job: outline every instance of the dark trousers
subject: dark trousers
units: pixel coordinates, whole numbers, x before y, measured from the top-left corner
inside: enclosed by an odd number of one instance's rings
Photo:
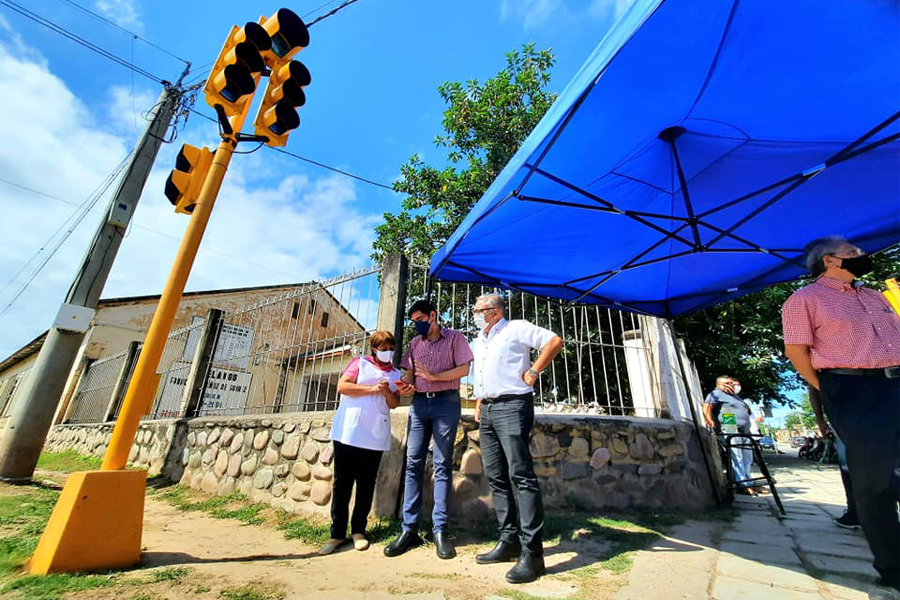
[[[848,469],[852,480],[852,491],[858,517],[875,559],[874,566],[884,579],[894,585],[900,584],[900,523],[897,512],[900,492],[900,378],[866,377],[834,374],[826,371],[819,374],[824,409],[832,425],[846,447]]]
[[[529,434],[534,422],[533,396],[529,394],[503,398],[481,406],[480,440],[484,470],[488,480],[498,521],[501,541],[521,544],[524,549],[536,556],[543,556],[542,537],[544,516],[541,492],[535,472],[529,446]]]
[[[356,484],[356,494],[352,516],[350,523],[351,534],[365,534],[368,515],[371,509],[378,470],[382,452],[355,447],[334,440],[334,468],[331,513],[332,522],[331,529],[331,539],[346,539],[349,510],[349,506],[354,484]]]

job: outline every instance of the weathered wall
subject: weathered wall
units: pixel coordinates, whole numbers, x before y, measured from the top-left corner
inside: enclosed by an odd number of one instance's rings
[[[226,495],[234,491],[293,512],[329,513],[333,451],[328,437],[332,412],[322,412],[252,417],[149,421],[141,423],[129,462],[206,493]],[[702,509],[714,502],[692,427],[669,420],[617,417],[578,417],[562,415],[539,415],[530,441],[547,508],[611,509]],[[462,417],[454,451],[454,517],[465,516],[467,522],[490,518],[491,509],[490,493],[481,466],[478,426],[470,416]],[[385,517],[394,513],[402,480],[407,414],[401,407],[392,414],[393,446],[382,460],[373,513]],[[54,427],[47,441],[47,451],[73,450],[102,456],[112,429],[111,424],[83,426],[61,425]],[[423,517],[431,511],[431,460],[426,467],[426,490]]]

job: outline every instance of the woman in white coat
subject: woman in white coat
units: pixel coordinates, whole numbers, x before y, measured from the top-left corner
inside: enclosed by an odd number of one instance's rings
[[[383,452],[389,450],[391,441],[390,410],[400,403],[395,383],[402,374],[392,363],[395,341],[393,335],[386,331],[375,331],[370,338],[371,355],[353,359],[344,372],[336,388],[340,396],[340,403],[332,423],[331,436],[334,447],[334,470],[331,515],[331,539],[319,550],[321,555],[329,554],[346,541],[350,501],[354,484],[356,488],[354,508],[349,523],[354,546],[359,551],[370,547],[365,535],[367,520],[371,507],[379,464]]]

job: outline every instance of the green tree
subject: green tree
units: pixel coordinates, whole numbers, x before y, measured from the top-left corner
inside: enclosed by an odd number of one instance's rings
[[[780,309],[785,300],[795,291],[811,282],[811,277],[770,287],[724,304],[718,305],[676,320],[676,329],[685,339],[689,355],[696,364],[704,389],[712,389],[718,376],[727,373],[742,382],[742,396],[768,404],[783,404],[788,402],[787,392],[805,385],[783,353],[783,340]],[[882,289],[885,278],[896,277],[900,258],[900,244],[873,256],[876,268],[872,273],[862,279],[873,288]]]
[[[385,222],[376,228],[373,259],[380,260],[388,253],[405,252],[411,259],[425,262],[442,246],[513,155],[556,98],[556,94],[547,90],[554,58],[550,50],[536,50],[533,44],[528,44],[506,55],[506,67],[488,81],[446,82],[437,89],[447,106],[443,120],[444,133],[436,137],[435,144],[446,151],[447,166],[439,168],[427,164],[414,154],[401,168],[401,178],[394,183],[394,189],[406,195],[399,214],[385,213]]]
[[[785,426],[787,430],[802,429],[818,430],[817,422],[809,400],[808,395],[804,395],[803,399],[799,404],[796,411],[788,414],[785,418]]]

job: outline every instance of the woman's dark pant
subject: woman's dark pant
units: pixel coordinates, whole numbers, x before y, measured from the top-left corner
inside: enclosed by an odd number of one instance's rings
[[[354,484],[356,485],[356,494],[350,526],[351,534],[365,534],[368,515],[371,509],[378,470],[382,452],[355,447],[334,440],[334,471],[331,513],[331,539],[345,539],[347,534],[349,506]]]
[[[829,420],[846,447],[847,464],[852,481],[852,489],[858,517],[875,559],[874,566],[884,579],[893,585],[900,585],[900,526],[897,509],[900,498],[900,384],[900,378],[873,377],[837,374],[824,371],[819,376],[824,408]]]

